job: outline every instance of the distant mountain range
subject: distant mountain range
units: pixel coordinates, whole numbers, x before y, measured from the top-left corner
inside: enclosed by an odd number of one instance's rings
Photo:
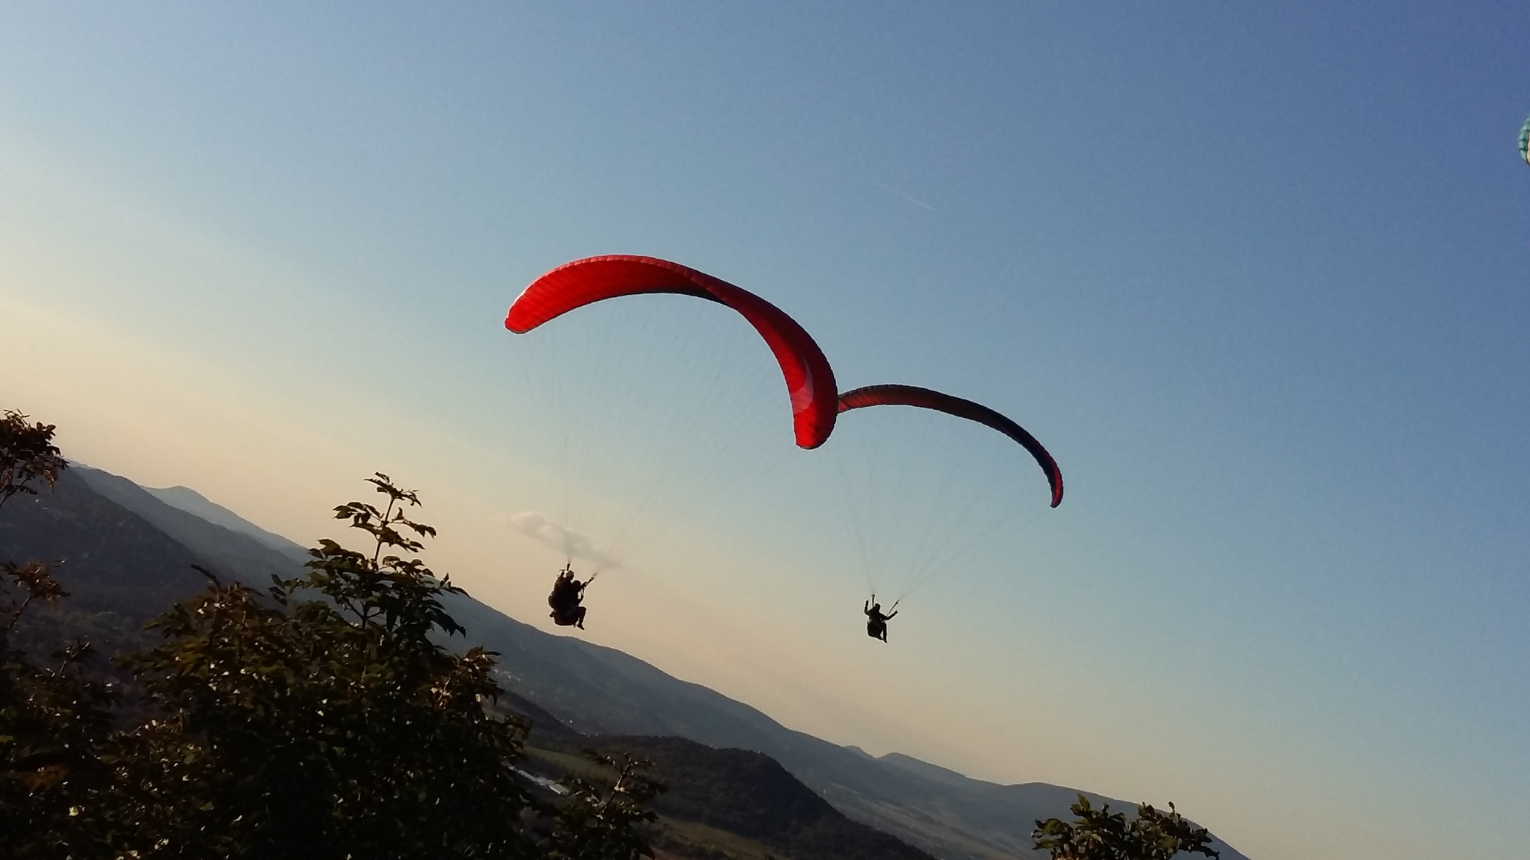
[[[193,515],[205,521],[251,538],[286,555],[307,561],[307,550],[288,539],[263,529],[241,518],[228,509],[210,501],[194,490],[180,486],[166,488],[140,488],[168,506]],[[97,470],[90,470],[85,476],[100,492],[106,493],[99,484],[112,480],[127,481]],[[98,482],[91,476],[100,476],[103,480]]]
[[[1069,816],[1068,808],[1080,791],[1042,783],[1003,785],[982,781],[897,753],[875,758],[854,747],[842,747],[784,727],[760,711],[701,686],[681,681],[623,652],[535,629],[465,595],[449,602],[448,609],[469,630],[468,641],[498,651],[503,683],[544,736],[562,737],[549,745],[603,744],[606,736],[618,736],[676,760],[720,765],[655,738],[678,737],[712,748],[763,753],[847,818],[886,833],[944,860],[1028,860],[1042,855],[1029,847],[1035,820]],[[77,466],[64,473],[55,492],[13,499],[0,513],[0,558],[60,560],[59,578],[73,593],[63,617],[48,619],[44,628],[81,624],[104,651],[142,644],[141,625],[206,584],[192,563],[262,588],[273,574],[292,576],[308,557],[305,548],[254,525],[187,488],[149,489],[102,471]],[[836,840],[850,838],[818,821],[810,804],[799,807],[802,838]],[[771,785],[765,760],[731,752],[729,761]],[[1136,805],[1084,792],[1093,801],[1129,812]],[[1223,860],[1248,860],[1244,855],[1219,842]],[[801,856],[861,856],[856,854],[816,854],[794,843]],[[888,849],[878,856],[901,856]]]

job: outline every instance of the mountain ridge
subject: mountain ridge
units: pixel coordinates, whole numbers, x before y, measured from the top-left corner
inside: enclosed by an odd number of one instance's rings
[[[289,556],[294,549],[306,558],[306,551],[303,547],[280,535],[262,528],[239,516],[231,510],[208,499],[196,490],[181,485],[165,488],[141,488],[146,492],[165,504],[237,533],[244,534],[269,547]]]

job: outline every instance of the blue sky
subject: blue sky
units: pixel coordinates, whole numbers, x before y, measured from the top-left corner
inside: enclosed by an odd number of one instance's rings
[[[1521,449],[1530,420],[1530,174],[1513,149],[1530,102],[1522,68],[1530,14],[1519,4],[1130,5],[846,3],[820,8],[666,3],[89,7],[12,3],[0,30],[0,305],[15,358],[0,365],[0,403],[58,424],[68,455],[150,485],[185,484],[300,542],[331,533],[325,513],[379,469],[420,490],[441,533],[432,562],[510,615],[537,622],[555,556],[508,525],[511,514],[552,508],[571,493],[550,426],[568,427],[592,497],[628,499],[657,474],[675,476],[639,507],[640,548],[593,593],[590,636],[762,708],[791,726],[879,753],[896,749],[1002,783],[1041,780],[1180,807],[1253,857],[1504,858],[1530,841],[1519,799],[1530,789],[1530,467]],[[1010,462],[971,482],[977,498],[1039,507],[965,541],[960,569],[917,592],[882,647],[857,632],[867,562],[847,535],[841,463],[872,449],[873,421],[849,422],[817,453],[790,448],[783,395],[759,346],[721,317],[659,301],[516,339],[499,324],[523,285],[563,261],[608,252],[672,258],[764,295],[815,334],[845,387],[895,381],[944,389],[1006,411],[1044,441],[1063,466],[1068,498],[1049,512],[1040,475]],[[911,421],[887,431],[909,477],[897,498],[952,509],[927,481],[985,442]],[[532,367],[586,393],[585,411],[551,418]],[[737,373],[726,404],[694,396],[697,363]],[[620,418],[603,413],[606,392],[627,392]],[[549,362],[544,345],[592,362]],[[724,437],[698,466],[694,446]]]

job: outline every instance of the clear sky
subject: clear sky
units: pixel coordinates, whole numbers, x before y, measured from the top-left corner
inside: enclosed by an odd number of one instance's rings
[[[0,13],[0,404],[57,424],[66,455],[152,486],[185,485],[301,543],[339,531],[326,515],[377,469],[420,491],[440,535],[426,560],[513,617],[542,624],[549,578],[564,559],[514,528],[584,495],[635,515],[621,559],[591,590],[590,640],[617,647],[831,741],[911,754],[995,782],[1046,781],[1180,808],[1253,857],[1500,860],[1530,846],[1530,468],[1530,171],[1514,153],[1529,106],[1530,8],[1521,3],[1228,4],[883,3],[7,4]],[[654,298],[514,337],[501,327],[507,304],[537,275],[568,260],[609,252],[663,256],[730,280],[786,309],[819,340],[845,387],[895,381],[937,387],[1007,412],[1045,442],[1064,468],[1068,497],[1051,511],[1035,465],[951,424],[852,414],[819,452],[792,448],[784,391],[763,347],[724,313]],[[906,508],[904,525],[880,525],[885,542],[911,540],[948,512],[963,556],[907,600],[885,646],[860,630],[866,576],[898,563],[871,558],[849,524],[860,505]],[[856,502],[855,458],[884,449],[903,477]],[[1021,497],[1016,523],[963,533],[965,487],[986,506]],[[598,537],[621,518],[598,512],[578,527]],[[698,396],[704,371],[719,371],[723,393]]]

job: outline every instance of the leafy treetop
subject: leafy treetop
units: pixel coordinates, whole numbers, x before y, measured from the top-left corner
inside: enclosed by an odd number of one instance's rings
[[[1171,802],[1167,814],[1149,805],[1139,805],[1136,817],[1128,821],[1124,812],[1110,813],[1108,803],[1095,810],[1081,793],[1069,810],[1079,818],[1070,823],[1054,818],[1037,822],[1033,837],[1036,849],[1049,851],[1052,860],[1169,860],[1182,852],[1197,853],[1216,859],[1220,854],[1210,847],[1212,837],[1206,829],[1197,827],[1182,817]]]
[[[40,479],[52,487],[60,474],[68,465],[52,442],[55,425],[29,424],[25,414],[7,408],[0,422],[0,506],[16,494],[35,494],[36,490],[30,485],[34,480]]]

